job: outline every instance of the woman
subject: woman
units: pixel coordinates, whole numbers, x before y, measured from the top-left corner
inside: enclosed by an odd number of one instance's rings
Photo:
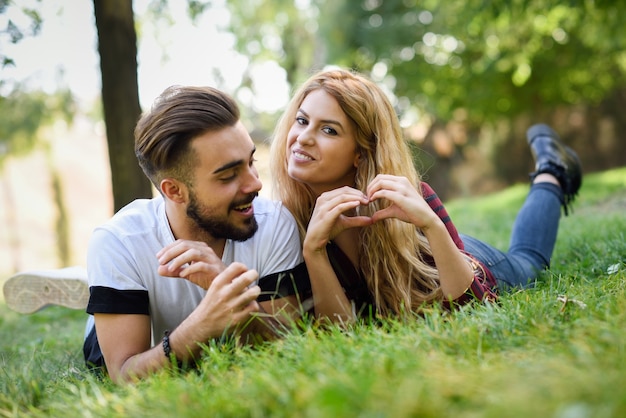
[[[303,253],[310,276],[316,315],[334,321],[352,321],[356,316],[400,314],[419,311],[425,303],[437,301],[460,304],[473,299],[494,300],[498,288],[528,286],[549,263],[556,239],[561,205],[566,209],[581,185],[580,163],[575,153],[560,143],[556,134],[546,125],[537,125],[529,130],[529,142],[536,161],[536,171],[531,176],[533,186],[514,226],[510,249],[507,254],[473,238],[459,235],[434,191],[425,183],[420,181],[393,107],[383,91],[373,82],[363,76],[344,70],[331,70],[315,74],[298,90],[277,126],[271,147],[271,157],[274,191],[296,218],[303,241]]]

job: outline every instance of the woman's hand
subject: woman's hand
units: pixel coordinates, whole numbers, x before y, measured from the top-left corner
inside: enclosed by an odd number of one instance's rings
[[[430,207],[416,188],[407,178],[390,175],[380,174],[368,185],[367,191],[367,195],[370,201],[374,201],[378,199],[385,199],[391,202],[389,206],[376,212],[371,216],[374,222],[389,218],[396,218],[405,222],[411,223],[421,229],[427,229],[441,221],[436,214]]]
[[[461,296],[471,284],[473,279],[473,272],[463,255],[454,242],[444,223],[429,205],[411,182],[407,178],[388,175],[379,175],[368,185],[367,194],[370,200],[386,199],[390,202],[389,206],[375,213],[372,217],[375,221],[388,218],[396,218],[414,225],[422,230],[429,243],[435,263],[439,272],[440,285],[445,299],[455,299]]]
[[[321,194],[317,199],[316,204],[307,229],[304,246],[309,250],[318,251],[324,249],[328,242],[345,230],[350,228],[367,226],[373,223],[372,218],[365,216],[350,216],[358,206],[369,204],[369,199],[360,191],[350,187],[345,186]]]

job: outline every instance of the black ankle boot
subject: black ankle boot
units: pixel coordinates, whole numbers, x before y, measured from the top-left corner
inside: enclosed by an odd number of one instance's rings
[[[563,200],[562,202],[565,214],[568,215],[568,207],[573,201],[579,190],[582,183],[582,172],[580,160],[575,152],[570,148],[561,143],[559,136],[548,125],[542,124],[537,124],[530,127],[527,132],[527,140],[530,146],[533,157],[535,161],[535,171],[530,174],[531,183],[540,173],[548,173],[556,177],[560,184],[563,194]]]

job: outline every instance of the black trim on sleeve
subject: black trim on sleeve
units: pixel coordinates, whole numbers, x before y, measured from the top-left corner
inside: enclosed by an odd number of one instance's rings
[[[306,264],[302,262],[292,269],[270,274],[259,279],[259,285],[261,289],[261,293],[256,301],[262,302],[273,299],[276,299],[288,296],[298,295],[301,300],[305,300],[312,296],[311,286],[307,269]]]
[[[140,314],[149,315],[149,298],[148,291],[142,290],[121,290],[100,286],[92,286],[90,289],[90,296],[86,312],[90,314],[99,313],[124,314]]]

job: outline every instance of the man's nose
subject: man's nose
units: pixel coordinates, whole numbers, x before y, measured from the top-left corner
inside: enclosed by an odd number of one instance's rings
[[[248,168],[243,185],[242,190],[245,193],[252,193],[260,191],[262,187],[262,182],[259,177],[256,167],[252,166]]]

